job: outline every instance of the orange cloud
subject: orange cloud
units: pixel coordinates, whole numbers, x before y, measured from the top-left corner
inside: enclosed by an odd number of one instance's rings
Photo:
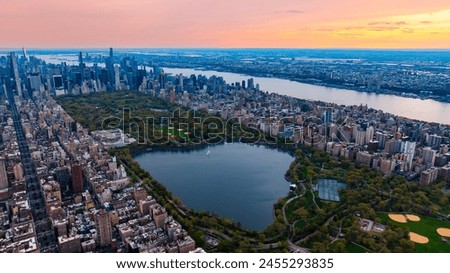
[[[339,1],[329,0],[302,1],[292,0],[275,1],[271,0],[220,1],[200,0],[179,0],[175,1],[157,0],[95,0],[60,1],[56,0],[0,0],[0,47],[146,47],[394,47],[439,47],[448,48],[450,44],[449,4],[447,0],[436,0],[426,3],[421,0],[343,0]]]

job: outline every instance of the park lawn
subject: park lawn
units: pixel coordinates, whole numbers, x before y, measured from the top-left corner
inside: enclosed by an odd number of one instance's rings
[[[415,243],[416,252],[425,253],[450,252],[450,244],[441,240],[441,237],[436,231],[437,228],[450,228],[450,224],[441,220],[436,219],[419,215],[418,215],[421,219],[421,221],[417,222],[408,221],[407,223],[399,223],[394,221],[389,218],[387,213],[378,214],[383,221],[383,222],[403,227],[408,227],[410,231],[415,232],[421,235],[425,236],[429,238],[429,243],[425,244],[421,244]],[[450,242],[450,238],[447,238],[449,241]]]
[[[357,245],[352,242],[349,243],[348,242],[345,248],[345,253],[365,253],[369,252],[365,249]]]
[[[163,127],[162,129],[164,134],[172,134],[170,135],[175,136],[185,138],[186,136],[184,131],[179,131],[179,130],[172,127],[168,128],[169,127]]]

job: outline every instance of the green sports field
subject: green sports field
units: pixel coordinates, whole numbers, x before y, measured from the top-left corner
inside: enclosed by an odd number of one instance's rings
[[[410,231],[417,233],[421,235],[429,238],[429,243],[425,244],[421,244],[415,243],[416,248],[416,252],[428,253],[432,253],[441,252],[446,253],[450,252],[450,238],[446,237],[448,242],[443,241],[440,235],[436,232],[437,228],[450,228],[450,223],[446,222],[442,220],[431,218],[418,215],[421,219],[421,221],[417,222],[408,221],[407,223],[401,223],[393,221],[389,218],[387,213],[378,214],[385,224],[391,224],[403,227],[408,227]]]

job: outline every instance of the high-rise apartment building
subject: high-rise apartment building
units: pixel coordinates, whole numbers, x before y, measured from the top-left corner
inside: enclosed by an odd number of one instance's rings
[[[372,126],[368,126],[370,127],[367,127],[366,132],[366,136],[365,143],[368,143],[372,141],[374,137],[374,132],[375,134],[374,128]]]
[[[425,147],[427,148],[423,148],[422,152],[422,156],[424,161],[424,163],[431,165],[428,167],[433,167],[435,162],[436,152],[436,151],[431,149],[430,147]]]
[[[73,193],[82,193],[83,191],[83,182],[82,167],[77,163],[76,163],[71,166],[72,182],[72,189]]]
[[[108,246],[111,245],[112,239],[112,231],[111,222],[109,216],[109,214],[104,210],[102,209],[98,211],[98,212],[95,216],[95,221],[97,233],[97,243],[102,247]]]
[[[407,162],[409,170],[412,170],[412,164],[415,153],[416,142],[411,142],[407,141],[404,147],[404,152],[407,156]]]

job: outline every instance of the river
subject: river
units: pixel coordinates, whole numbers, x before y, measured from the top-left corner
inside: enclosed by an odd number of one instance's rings
[[[201,74],[209,77],[214,75],[222,77],[229,83],[240,82],[249,78],[253,78],[255,83],[260,85],[261,90],[302,99],[317,101],[331,102],[336,104],[353,105],[367,104],[371,108],[377,109],[400,116],[420,120],[445,124],[450,124],[450,103],[441,102],[428,99],[424,100],[397,96],[393,95],[361,92],[350,90],[308,84],[277,78],[256,77],[234,73],[205,70],[198,70],[182,68],[164,68],[164,72],[175,74],[182,73],[185,77],[194,74]]]

